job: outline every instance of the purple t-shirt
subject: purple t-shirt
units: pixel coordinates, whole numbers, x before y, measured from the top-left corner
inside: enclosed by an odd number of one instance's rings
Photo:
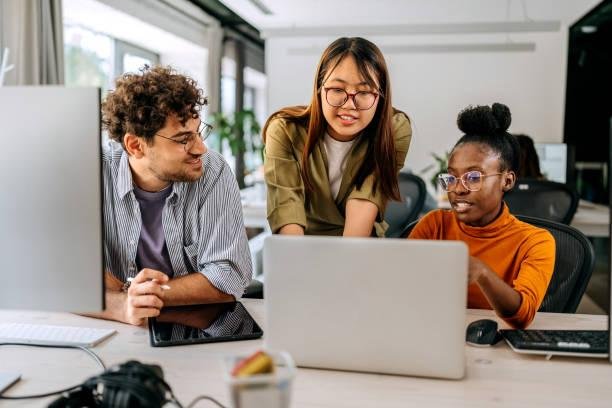
[[[159,192],[148,192],[134,186],[134,194],[139,204],[142,221],[142,226],[137,249],[136,262],[139,271],[144,268],[148,268],[158,270],[172,277],[174,273],[166,244],[162,223],[162,213],[166,200],[172,192],[172,184]]]

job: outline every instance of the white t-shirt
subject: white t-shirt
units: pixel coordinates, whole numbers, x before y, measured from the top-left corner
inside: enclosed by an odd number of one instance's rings
[[[330,188],[334,199],[337,197],[346,165],[346,160],[348,153],[351,149],[356,139],[356,138],[350,141],[344,142],[333,139],[332,137],[325,133],[324,138],[324,145],[328,162],[328,176],[330,184]]]

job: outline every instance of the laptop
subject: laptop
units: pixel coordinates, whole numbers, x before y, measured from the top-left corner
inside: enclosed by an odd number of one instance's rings
[[[465,370],[465,338],[468,250],[464,242],[422,240],[296,236],[270,236],[264,242],[265,311],[267,323],[264,338],[265,348],[289,351],[298,366],[317,368],[454,379],[463,378]]]

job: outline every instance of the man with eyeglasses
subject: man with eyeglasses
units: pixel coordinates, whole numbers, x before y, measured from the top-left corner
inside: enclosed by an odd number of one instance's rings
[[[104,216],[104,244],[106,295],[107,310],[93,316],[142,325],[148,317],[157,316],[163,306],[229,301],[240,297],[251,280],[252,268],[237,182],[227,164],[218,153],[207,150],[204,141],[212,129],[200,119],[200,108],[208,102],[193,79],[178,74],[169,67],[144,67],[139,74],[127,73],[116,80],[116,89],[108,94],[102,109],[102,123],[112,140],[103,152]]]

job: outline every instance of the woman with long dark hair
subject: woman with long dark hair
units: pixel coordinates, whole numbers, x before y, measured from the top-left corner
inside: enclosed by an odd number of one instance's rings
[[[380,50],[370,41],[358,38],[339,38],[328,46],[321,58],[316,72],[311,102],[308,106],[287,107],[272,114],[263,128],[265,147],[265,177],[268,193],[267,210],[269,223],[273,233],[358,236],[384,235],[386,225],[382,220],[388,200],[400,200],[397,173],[403,166],[411,138],[411,126],[407,115],[393,108],[391,102],[391,88],[386,63]]]

